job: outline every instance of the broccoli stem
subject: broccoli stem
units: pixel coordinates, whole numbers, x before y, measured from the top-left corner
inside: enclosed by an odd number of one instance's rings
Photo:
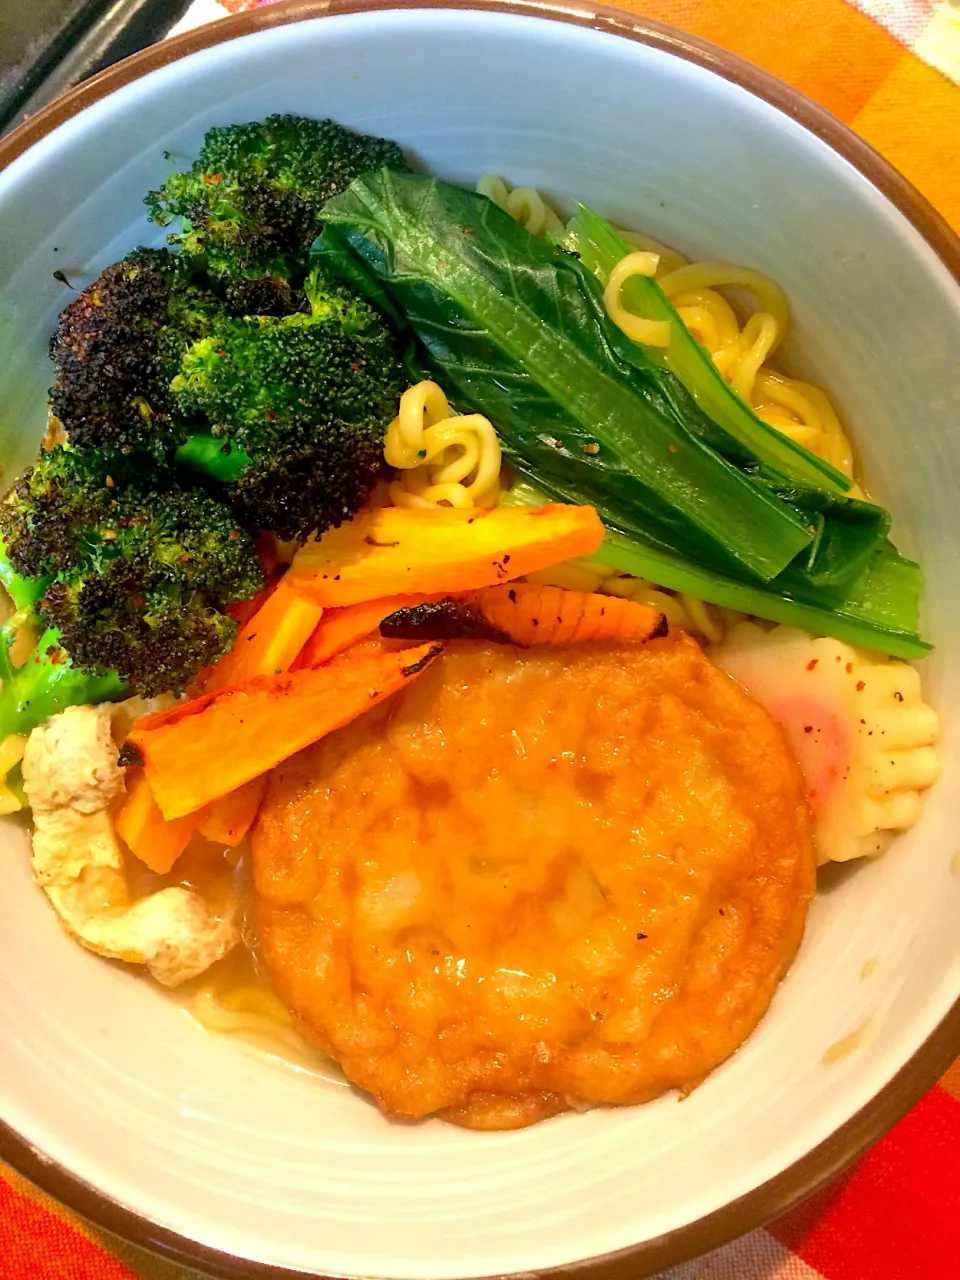
[[[251,458],[237,445],[225,445],[223,440],[205,432],[189,437],[179,448],[175,456],[176,463],[223,483],[234,483],[251,463]]]

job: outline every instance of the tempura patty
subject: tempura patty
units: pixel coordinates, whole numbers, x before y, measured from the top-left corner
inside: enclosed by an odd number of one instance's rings
[[[736,1049],[762,1017],[799,944],[816,869],[802,779],[778,725],[742,688],[710,663],[695,642],[680,633],[642,646],[586,645],[528,650],[478,643],[457,643],[410,688],[281,766],[272,779],[252,843],[261,946],[276,987],[306,1033],[392,1116],[414,1118],[437,1112],[472,1127],[517,1127],[576,1104],[641,1102],[674,1087],[688,1090]]]

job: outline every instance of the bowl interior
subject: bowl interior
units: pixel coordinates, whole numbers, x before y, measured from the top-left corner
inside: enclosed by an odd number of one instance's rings
[[[761,1027],[738,1054],[681,1105],[672,1096],[641,1108],[570,1114],[518,1134],[470,1134],[438,1123],[390,1124],[356,1092],[206,1034],[177,1006],[130,973],[84,954],[62,934],[29,874],[24,832],[11,822],[0,831],[5,882],[0,901],[0,1115],[41,1152],[152,1222],[237,1256],[314,1272],[409,1278],[482,1276],[562,1265],[652,1239],[721,1207],[787,1167],[860,1109],[915,1051],[960,993],[956,939],[960,877],[952,871],[960,730],[948,718],[942,744],[944,769],[919,825],[881,860],[826,876],[799,959]],[[956,374],[960,290],[913,227],[857,170],[787,116],[709,72],[632,40],[531,17],[455,11],[380,11],[281,27],[189,56],[130,84],[66,123],[0,174],[0,455],[9,476],[33,454],[43,429],[49,332],[68,295],[53,270],[80,284],[139,242],[162,242],[140,200],[179,161],[195,152],[206,127],[286,111],[323,116],[397,139],[439,176],[469,184],[487,170],[542,189],[568,210],[577,199],[697,255],[742,261],[774,275],[787,289],[798,321],[787,362],[830,388],[854,433],[872,491],[893,509],[899,545],[922,559],[928,575],[927,633],[942,646],[926,665],[930,699],[944,711],[960,697],[960,661],[950,642],[960,623],[955,577],[960,520],[952,479],[960,467],[960,386]],[[859,1050],[829,1067],[821,1061],[829,1045],[866,1026]]]

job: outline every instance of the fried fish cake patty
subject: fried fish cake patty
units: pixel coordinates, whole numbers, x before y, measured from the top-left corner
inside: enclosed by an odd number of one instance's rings
[[[587,645],[527,650],[475,643],[455,644],[416,684],[282,766],[272,778],[252,845],[262,951],[278,991],[305,1032],[392,1116],[414,1118],[437,1112],[475,1128],[520,1126],[573,1105],[637,1103],[675,1087],[689,1089],[736,1049],[760,1019],[799,944],[816,875],[803,780],[777,723],[682,633],[644,646]]]

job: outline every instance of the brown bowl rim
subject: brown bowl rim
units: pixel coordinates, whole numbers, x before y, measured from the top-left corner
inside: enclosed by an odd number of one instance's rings
[[[783,81],[731,53],[652,19],[583,0],[286,0],[201,26],[130,56],[58,98],[0,141],[0,171],[72,116],[138,78],[191,54],[252,33],[311,18],[393,9],[485,10],[556,21],[615,34],[691,62],[743,88],[795,120],[859,170],[909,220],[960,284],[960,238],[922,195],[877,152],[832,115]],[[813,1150],[773,1178],[703,1218],[650,1241],[563,1266],[522,1273],[527,1280],[638,1280],[710,1251],[782,1215],[834,1180],[910,1110],[960,1055],[960,999],[924,1043],[869,1103]],[[92,1224],[136,1246],[223,1280],[292,1280],[312,1275],[315,1280],[335,1280],[332,1276],[273,1266],[227,1254],[166,1228],[105,1195],[33,1147],[10,1126],[0,1121],[0,1158],[29,1181]]]

